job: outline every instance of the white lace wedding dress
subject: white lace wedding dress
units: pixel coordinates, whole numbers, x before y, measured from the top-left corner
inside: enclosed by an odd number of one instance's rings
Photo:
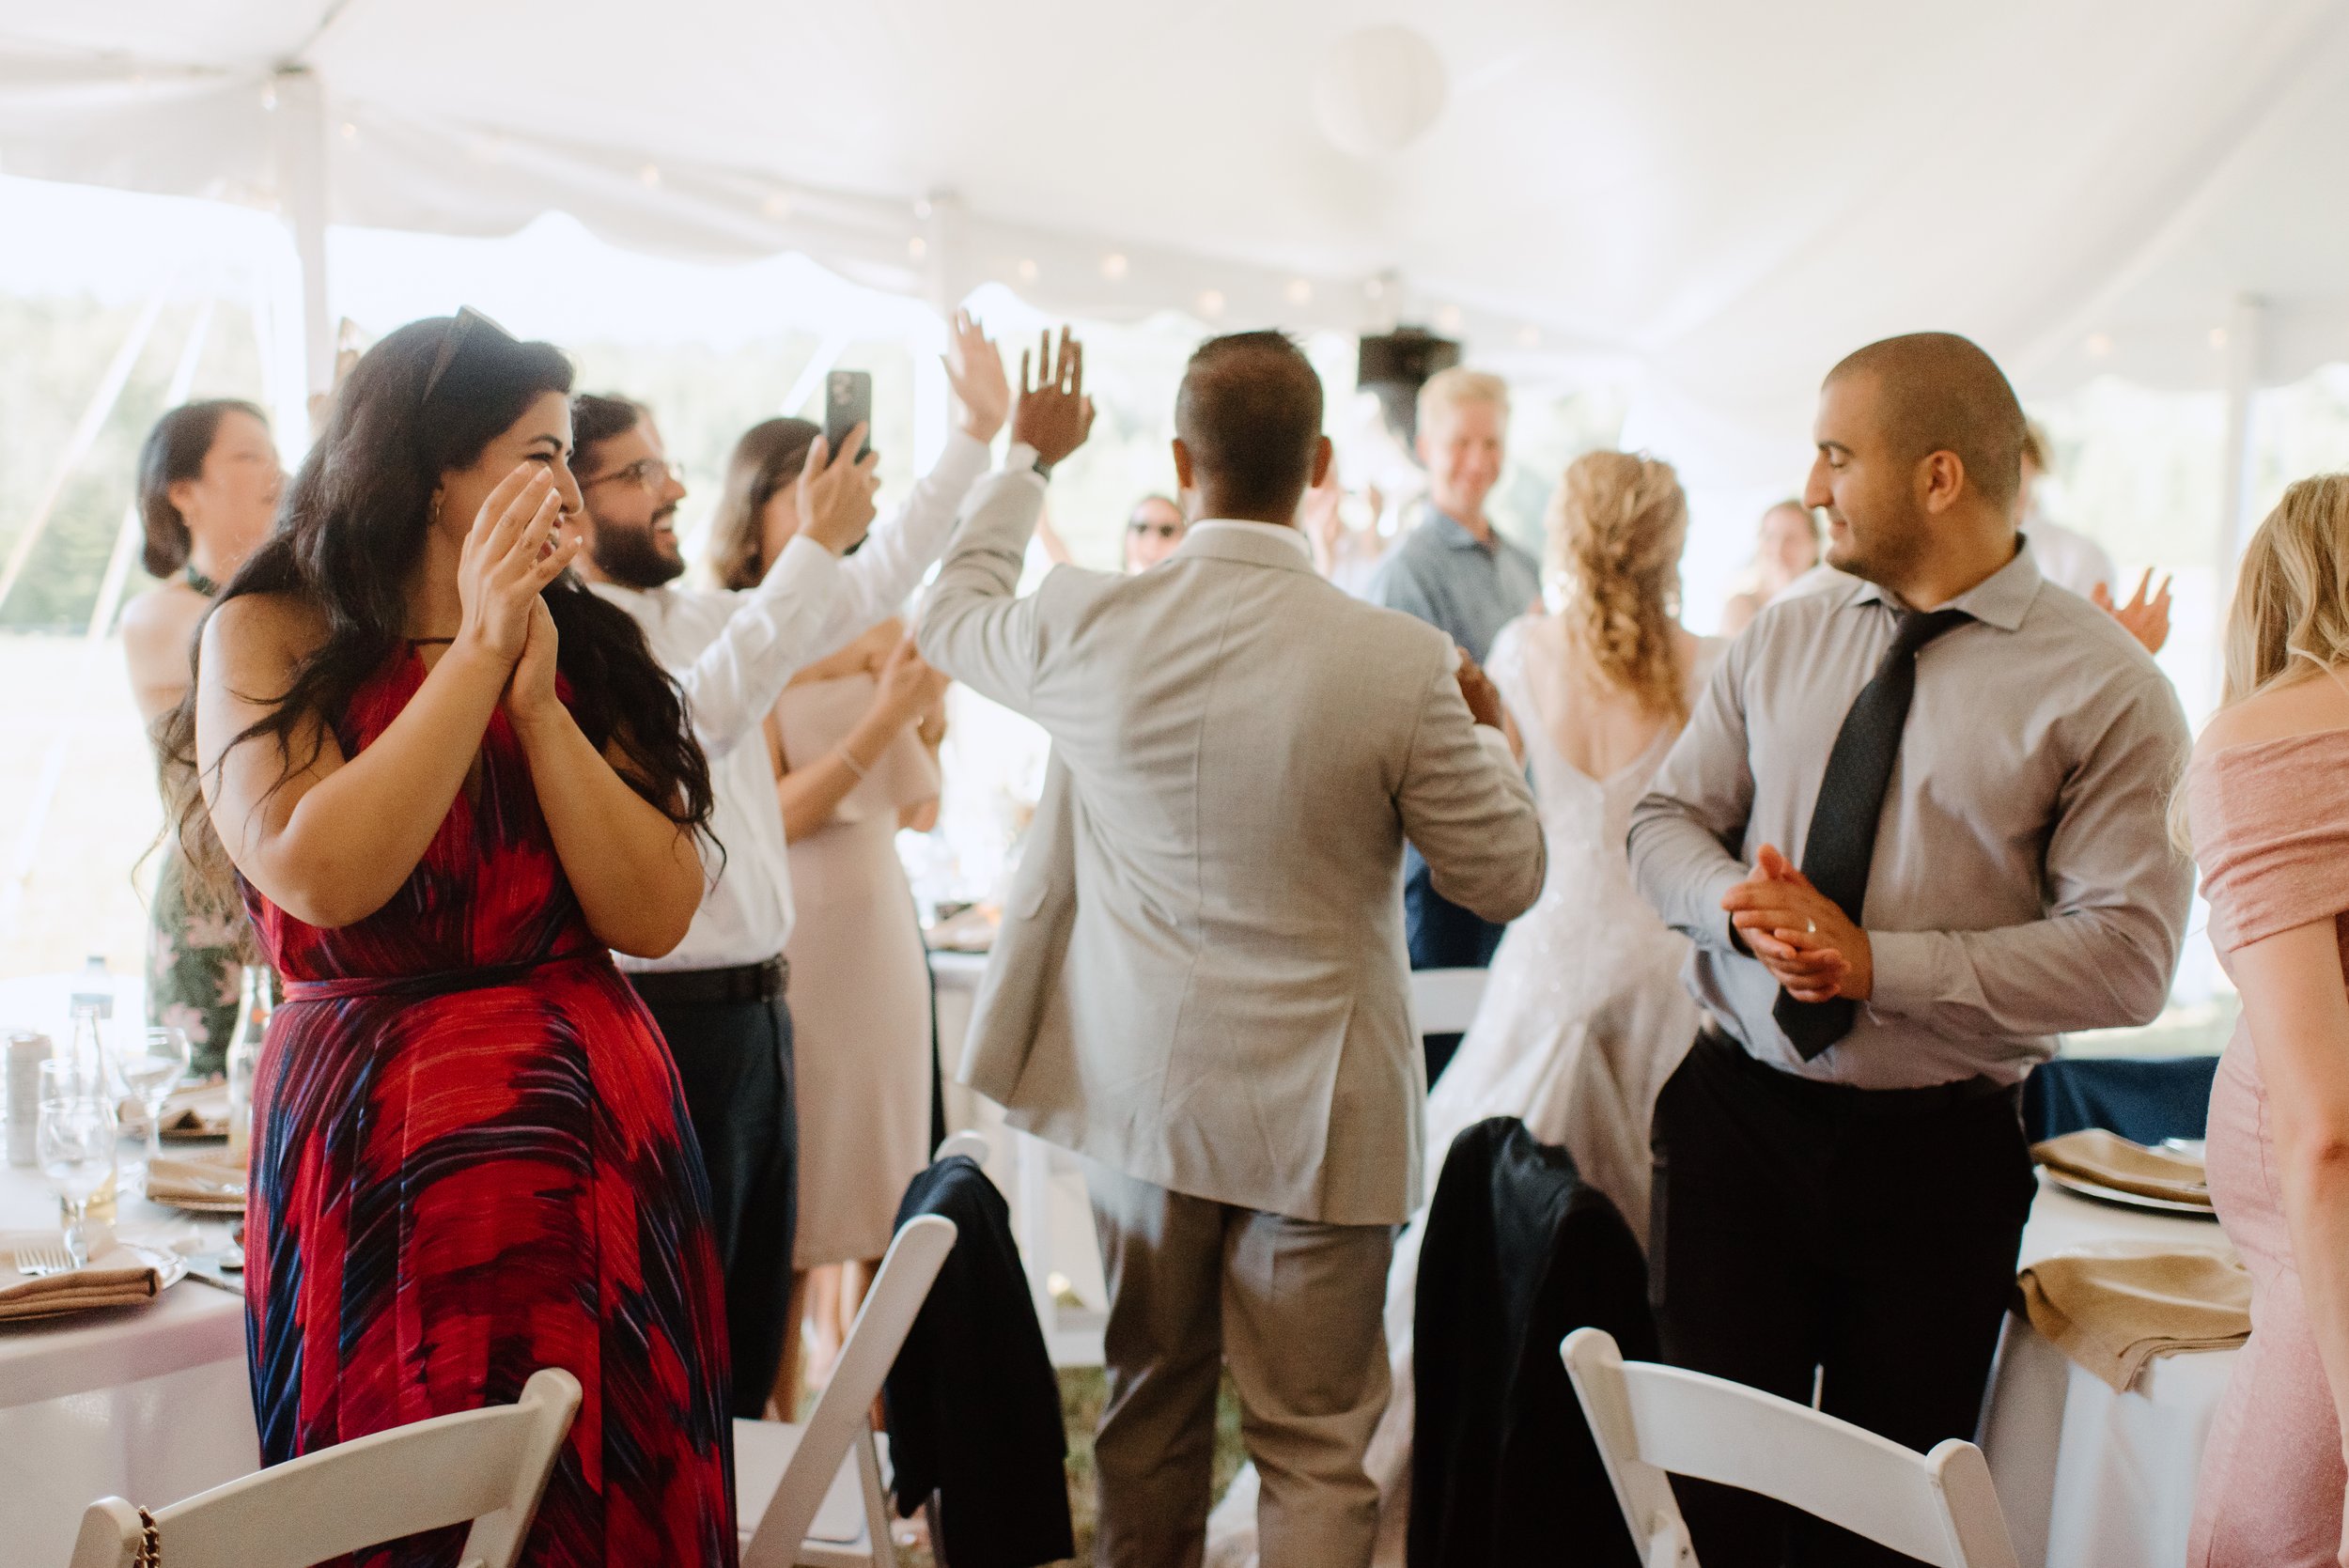
[[[1678,733],[1668,726],[1629,761],[1599,780],[1565,761],[1558,737],[1575,723],[1567,682],[1544,667],[1555,642],[1524,619],[1503,627],[1486,665],[1524,741],[1548,849],[1546,886],[1538,903],[1510,925],[1498,949],[1475,1020],[1428,1100],[1426,1191],[1431,1198],[1453,1139],[1474,1123],[1497,1115],[1519,1116],[1538,1140],[1568,1148],[1583,1178],[1610,1197],[1643,1243],[1648,1230],[1649,1123],[1657,1095],[1694,1038],[1701,1014],[1680,979],[1688,942],[1666,927],[1631,884],[1625,846],[1628,817]],[[1382,1498],[1377,1565],[1404,1564],[1413,1421],[1413,1316],[1423,1224],[1417,1218],[1399,1234],[1389,1277],[1385,1317],[1394,1390],[1366,1459]],[[1213,1568],[1248,1568],[1255,1562],[1256,1473],[1244,1467],[1210,1519],[1207,1560]],[[1685,683],[1691,694],[1701,688],[1720,644],[1703,643]]]

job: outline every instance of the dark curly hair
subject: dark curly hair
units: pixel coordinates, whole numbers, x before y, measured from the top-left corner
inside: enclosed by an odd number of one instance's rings
[[[280,784],[316,758],[294,758],[295,737],[308,715],[332,724],[403,641],[408,609],[404,588],[428,542],[433,494],[443,474],[469,466],[542,395],[570,393],[573,368],[552,344],[521,341],[476,320],[441,365],[461,317],[415,321],[387,335],[360,360],[337,397],[330,421],[289,488],[276,530],[222,590],[217,604],[249,594],[285,594],[319,607],[328,623],[325,640],[297,665],[272,713],[239,733],[228,747],[273,738],[286,764]],[[713,800],[707,758],[691,733],[678,687],[656,661],[635,620],[568,572],[543,592],[558,633],[558,670],[569,684],[571,712],[597,749],[617,745],[630,786],[679,824],[706,836]],[[226,885],[227,866],[198,786],[194,687],[163,728],[165,782],[185,849],[208,882]]]

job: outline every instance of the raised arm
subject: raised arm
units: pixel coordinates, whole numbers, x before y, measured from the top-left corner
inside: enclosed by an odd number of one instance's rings
[[[703,871],[692,828],[672,819],[624,775],[628,763],[616,744],[599,753],[556,694],[557,633],[544,599],[534,598],[525,647],[515,667],[507,705],[556,853],[590,929],[599,942],[620,953],[646,958],[661,956],[681,941],[703,894]]]
[[[1467,683],[1448,660],[1432,673],[1396,799],[1406,835],[1426,860],[1437,893],[1497,924],[1513,920],[1538,899],[1546,872],[1546,847],[1532,793],[1499,727],[1476,722],[1463,686],[1491,693],[1479,672]],[[1499,719],[1498,698],[1491,698],[1489,719]]]
[[[313,609],[279,596],[254,596],[231,600],[211,616],[203,633],[197,677],[195,737],[199,776],[211,822],[232,863],[271,901],[301,922],[332,929],[374,914],[398,892],[428,849],[471,768],[491,713],[529,635],[532,606],[576,552],[576,542],[537,557],[561,505],[547,470],[526,463],[491,491],[464,543],[459,576],[462,613],[459,633],[400,713],[357,757],[346,758],[321,715],[299,714],[283,746],[266,736],[238,742],[246,728],[275,716],[278,704],[261,693],[284,693],[299,663],[324,639],[325,627]]]
[[[917,635],[921,654],[932,666],[1004,706],[1025,710],[1042,656],[1036,604],[1015,597],[1028,542],[1042,509],[1046,481],[1042,472],[1065,458],[1085,441],[1094,415],[1082,389],[1081,349],[1064,328],[1055,363],[1048,334],[1040,365],[1022,353],[1020,399],[1014,419],[1013,442],[1003,470],[982,484],[924,609]]]

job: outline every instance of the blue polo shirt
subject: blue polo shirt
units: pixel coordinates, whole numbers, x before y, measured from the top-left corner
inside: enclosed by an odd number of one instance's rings
[[[1540,596],[1539,566],[1532,555],[1496,532],[1489,547],[1477,539],[1455,520],[1432,508],[1393,551],[1375,575],[1368,597],[1374,602],[1412,615],[1444,630],[1481,665],[1487,657],[1492,641],[1503,624],[1530,612]]]

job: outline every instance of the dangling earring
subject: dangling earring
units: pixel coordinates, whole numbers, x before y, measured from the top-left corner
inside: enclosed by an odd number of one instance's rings
[[[444,494],[437,486],[431,496],[428,520],[428,528],[437,529],[440,521]]]

